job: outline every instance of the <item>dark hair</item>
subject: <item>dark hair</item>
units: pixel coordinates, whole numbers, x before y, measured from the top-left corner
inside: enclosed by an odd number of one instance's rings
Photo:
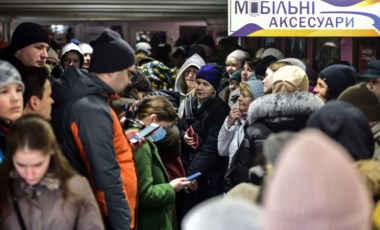
[[[140,103],[139,102],[137,113],[136,111],[137,118],[141,120],[142,119],[152,114],[156,114],[157,115],[157,119],[161,121],[172,122],[176,120],[176,113],[174,108],[171,102],[164,96],[152,96],[144,98]]]
[[[25,90],[23,94],[24,102],[24,108],[32,96],[35,96],[41,99],[43,98],[44,86],[45,82],[49,79],[49,74],[47,69],[45,68],[36,67],[32,66],[28,66],[30,67],[25,67],[21,68],[20,73],[21,71],[22,80],[25,86]]]
[[[13,125],[7,137],[6,160],[0,167],[0,184],[2,185],[2,189],[0,189],[0,216],[3,217],[7,215],[9,203],[11,180],[10,174],[14,169],[13,161],[12,160],[13,156],[19,149],[28,148],[32,150],[40,150],[45,155],[51,155],[50,164],[48,170],[48,172],[54,175],[61,182],[64,198],[68,197],[68,195],[72,193],[68,187],[66,182],[76,174],[62,154],[53,131],[48,121],[40,116],[33,114],[27,114],[18,119]]]

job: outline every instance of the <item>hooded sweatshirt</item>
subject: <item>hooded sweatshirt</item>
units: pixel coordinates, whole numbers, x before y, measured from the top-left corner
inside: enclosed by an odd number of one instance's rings
[[[199,69],[201,68],[201,66],[205,65],[205,62],[200,55],[196,54],[194,54],[186,60],[179,70],[175,82],[174,90],[180,92],[181,96],[181,99],[191,94],[193,91],[186,93],[186,86],[185,77],[183,74],[186,69],[191,66],[195,67]]]

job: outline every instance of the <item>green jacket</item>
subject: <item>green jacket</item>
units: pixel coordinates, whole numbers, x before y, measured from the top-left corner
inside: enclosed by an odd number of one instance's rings
[[[138,180],[139,201],[138,206],[138,218],[137,222],[139,230],[173,230],[175,195],[175,190],[169,183],[169,178],[165,168],[161,160],[155,145],[149,138],[146,138],[146,143],[139,149],[135,150],[134,154]]]

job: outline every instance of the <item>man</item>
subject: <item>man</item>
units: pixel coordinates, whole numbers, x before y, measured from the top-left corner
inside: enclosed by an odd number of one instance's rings
[[[68,68],[62,77],[53,82],[53,98],[55,102],[52,115],[52,124],[64,153],[71,164],[78,172],[88,178],[93,189],[105,220],[106,229],[133,229],[135,225],[135,216],[137,197],[137,179],[131,145],[126,138],[116,114],[110,107],[108,103],[115,94],[121,92],[130,82],[130,72],[134,70],[135,59],[134,52],[128,43],[121,38],[119,34],[106,28],[96,40],[93,54],[88,73],[76,68]]]
[[[33,67],[27,67],[23,68],[20,72],[25,86],[25,91],[23,95],[24,99],[24,114],[38,114],[45,118],[49,120],[51,119],[51,112],[53,101],[51,94],[52,93],[48,70],[45,68]]]
[[[48,51],[50,47],[50,42],[48,34],[40,25],[31,22],[27,22],[19,25],[13,32],[10,45],[6,48],[0,54],[0,58],[9,62],[18,69],[24,66],[29,66],[44,67],[46,60],[48,56]]]
[[[360,77],[365,79],[366,80],[368,89],[372,91],[374,93],[379,97],[380,95],[380,60],[373,60],[367,63],[367,69]]]
[[[48,70],[49,74],[50,76],[50,74],[54,68],[58,65],[58,55],[55,50],[51,48],[50,50],[49,48],[48,54],[48,58],[46,59],[45,66]]]

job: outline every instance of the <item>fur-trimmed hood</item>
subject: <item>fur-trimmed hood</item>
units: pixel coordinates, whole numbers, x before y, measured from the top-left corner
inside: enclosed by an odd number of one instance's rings
[[[308,118],[312,113],[320,108],[324,105],[323,101],[313,94],[308,92],[296,92],[292,93],[278,93],[266,95],[259,98],[253,101],[250,105],[248,111],[248,118],[247,120],[249,125],[259,120],[269,124],[269,126],[272,122],[274,126],[279,126],[277,125],[284,122],[297,123],[301,117],[302,119],[302,124],[306,122]]]

